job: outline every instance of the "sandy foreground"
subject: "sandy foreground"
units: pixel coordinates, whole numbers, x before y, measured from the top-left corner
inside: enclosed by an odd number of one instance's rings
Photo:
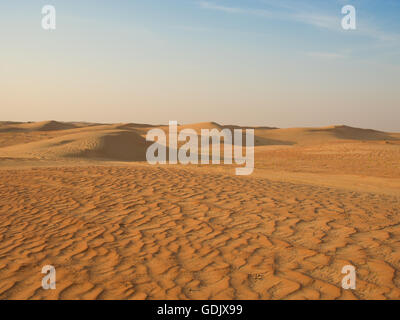
[[[143,159],[146,146],[144,136],[151,126],[134,124],[107,125],[48,121],[37,123],[0,122],[0,299],[400,299],[400,134],[359,129],[343,126],[286,129],[256,128],[255,172],[250,176],[234,176],[234,166],[220,165],[149,165]],[[43,265],[53,265],[56,269],[56,290],[44,290],[41,285]],[[353,265],[357,271],[356,290],[346,290],[341,287],[344,265]],[[191,125],[193,129],[222,127],[214,122]]]

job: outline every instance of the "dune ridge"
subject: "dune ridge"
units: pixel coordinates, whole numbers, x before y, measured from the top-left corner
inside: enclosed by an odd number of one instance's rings
[[[117,124],[71,123],[65,123],[54,121],[45,121],[43,122],[19,123],[1,122],[0,127],[0,138],[14,137],[14,142],[0,140],[0,156],[6,157],[9,151],[12,157],[18,157],[18,153],[25,157],[27,153],[40,155],[43,150],[48,151],[53,148],[58,148],[53,154],[63,157],[71,155],[71,151],[76,156],[85,158],[89,154],[100,154],[111,160],[145,160],[143,156],[135,156],[131,154],[125,157],[120,149],[129,149],[134,148],[143,153],[143,141],[137,136],[145,137],[148,130],[154,128],[162,128],[168,136],[168,126],[154,126],[147,124],[137,124],[133,123]],[[255,146],[270,146],[311,145],[335,142],[358,141],[383,141],[397,143],[400,139],[398,135],[374,130],[356,128],[345,126],[335,126],[319,128],[297,128],[281,129],[266,127],[243,127],[231,125],[221,125],[215,122],[205,122],[178,126],[178,131],[190,128],[200,134],[201,129],[215,129],[219,130],[226,129],[244,129],[253,128],[255,132]],[[113,150],[95,150],[100,145],[104,145],[107,140],[113,140],[109,146]],[[112,132],[117,130],[121,133],[117,136]],[[61,150],[60,145],[64,145],[65,151]],[[18,144],[24,146],[9,148]],[[97,138],[104,142],[94,142]],[[113,148],[114,144],[121,147]],[[42,143],[31,144],[38,141]],[[67,143],[63,143],[67,140],[71,140]],[[89,148],[95,148],[92,152]],[[131,137],[132,142],[127,138]]]

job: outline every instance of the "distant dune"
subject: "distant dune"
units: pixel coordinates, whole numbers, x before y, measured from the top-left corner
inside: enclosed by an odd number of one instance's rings
[[[27,124],[20,125],[21,127],[34,131],[46,131],[65,130],[75,128],[76,128],[76,125],[69,123],[60,122],[54,121],[46,121],[42,122],[38,122]]]
[[[333,142],[334,141],[344,141],[348,140],[359,141],[369,141],[390,140],[395,141],[399,138],[393,133],[388,133],[380,131],[367,129],[363,129],[340,125],[341,126],[333,126],[317,128],[294,128],[269,130],[261,129],[256,129],[255,136],[269,139],[273,139],[277,141],[284,141],[289,142],[292,144],[309,145]]]
[[[0,153],[6,154],[9,157],[20,158],[29,158],[50,159],[71,157],[76,158],[96,159],[122,161],[145,161],[146,143],[145,139],[137,133],[131,131],[113,130],[101,130],[99,131],[86,131],[74,133],[70,133],[58,137],[22,144],[7,147],[0,149]]]
[[[147,124],[124,123],[116,124],[101,124],[72,122],[45,121],[28,123],[6,122],[0,122],[0,157],[44,159],[69,158],[95,159],[121,161],[145,161],[145,154],[148,144],[145,140],[147,130],[158,127]],[[255,131],[255,146],[277,146],[314,145],[344,141],[391,141],[395,142],[399,140],[398,135],[374,130],[362,129],[345,126],[333,126],[317,128],[295,128],[281,129],[266,127],[253,127]],[[191,128],[200,134],[201,129],[217,130],[228,129],[244,129],[252,127],[243,127],[232,125],[221,125],[215,122],[205,122],[178,126],[178,131]],[[168,138],[168,126],[157,126],[164,129]]]
[[[42,122],[38,122],[18,123],[6,122],[0,128],[3,132],[7,132],[7,130],[12,131],[48,131],[65,130],[69,129],[76,128],[77,126],[71,123],[67,123],[54,121],[44,121]]]

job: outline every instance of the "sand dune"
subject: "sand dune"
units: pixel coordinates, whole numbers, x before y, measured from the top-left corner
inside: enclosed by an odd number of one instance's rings
[[[145,154],[148,144],[143,137],[133,131],[101,130],[103,131],[85,132],[81,132],[63,135],[63,136],[24,144],[20,144],[0,149],[0,157],[24,158],[45,159],[51,159],[71,157],[78,158],[130,161],[145,161]]]
[[[340,125],[316,128],[295,128],[281,129],[273,127],[255,127],[231,125],[222,125],[215,122],[204,122],[178,126],[178,131],[185,129],[194,129],[199,135],[202,129],[216,130],[228,129],[232,130],[237,129],[255,129],[255,145],[293,145],[298,144],[302,145],[313,144],[319,144],[351,140],[356,141],[399,141],[399,135],[395,133],[389,133],[375,130],[356,128],[348,126]],[[168,130],[167,126],[163,126],[163,130]]]
[[[148,143],[144,140],[147,130],[156,126],[136,124],[61,123],[57,122],[23,123],[0,122],[0,299],[400,299],[400,134],[340,126],[290,129],[256,128],[255,172],[249,177],[236,177],[231,166],[220,165],[198,166],[168,165],[151,166],[144,161]],[[47,264],[54,265],[57,271],[57,290],[41,289],[41,267]],[[345,290],[341,288],[342,266],[352,264],[357,270],[357,290]],[[211,122],[179,126],[179,128],[207,129],[240,128]]]
[[[13,131],[46,131],[65,130],[69,129],[76,128],[77,126],[71,123],[66,123],[54,121],[45,121],[41,122],[18,123],[4,123],[0,128],[2,132]]]
[[[221,130],[223,127],[217,123],[215,122],[199,122],[201,123],[183,124],[178,124],[178,132],[185,129],[191,129],[196,131],[198,135],[199,134],[200,134],[202,129],[206,129],[210,130],[214,129]],[[159,127],[166,131],[168,131],[168,125],[164,126]]]
[[[396,134],[367,129],[363,129],[346,126],[329,126],[331,127],[313,128],[300,128],[278,129],[272,130],[256,129],[256,136],[269,139],[273,139],[277,141],[282,141],[282,144],[299,144],[304,145],[329,143],[337,141],[345,141],[350,140],[359,141],[398,140],[398,136]]]

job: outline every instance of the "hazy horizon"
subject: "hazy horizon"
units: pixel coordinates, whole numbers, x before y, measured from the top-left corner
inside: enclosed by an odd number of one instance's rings
[[[149,1],[59,1],[21,1],[0,3],[0,35],[3,43],[0,53],[1,121],[42,121],[46,120],[112,123],[127,122],[157,124],[168,124],[168,120],[176,120],[180,123],[194,123],[212,121],[222,124],[277,127],[281,128],[341,125],[395,132],[400,132],[400,102],[400,1],[352,1],[334,0],[322,3],[316,0],[275,2],[270,0],[230,1],[153,0]],[[47,32],[41,28],[41,8],[47,4],[54,5],[57,11],[57,30]],[[357,8],[357,30],[346,31],[341,28],[341,7],[348,3]]]
[[[201,123],[215,123],[222,126],[231,126],[229,125],[244,127],[264,128],[277,129],[282,129],[305,128],[318,128],[329,127],[344,126],[356,128],[361,129],[369,129],[378,131],[382,131],[390,133],[400,133],[400,130],[395,130],[391,131],[368,127],[357,127],[350,124],[335,124],[321,125],[303,126],[283,127],[279,127],[272,124],[270,125],[264,125],[242,124],[232,123],[218,122],[210,120],[208,121],[203,121],[187,123],[188,122],[179,122],[178,120],[178,125],[188,125],[192,124],[197,125]],[[58,119],[32,120],[23,121],[15,120],[6,120],[0,119],[0,122],[21,123],[38,123],[53,122],[51,121],[62,123],[83,123],[105,125],[109,125],[121,123],[128,123],[141,125],[162,126],[169,126],[168,122],[155,123],[131,121],[113,122],[106,122],[108,121],[100,122],[87,120],[72,120],[66,121]],[[168,120],[171,121],[176,121],[174,120]]]

